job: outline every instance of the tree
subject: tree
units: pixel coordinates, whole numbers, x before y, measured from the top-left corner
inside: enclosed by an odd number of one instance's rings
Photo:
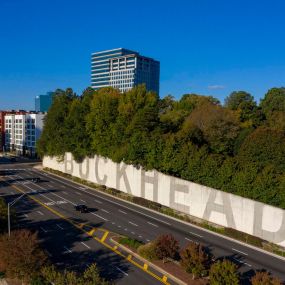
[[[167,258],[171,258],[173,259],[177,257],[179,249],[179,245],[177,240],[175,239],[173,235],[169,234],[165,234],[158,237],[155,242],[156,250],[156,254],[158,258],[163,260],[164,262]]]
[[[11,232],[11,236],[9,238],[8,234],[5,234],[0,237],[0,257],[1,265],[0,271],[5,271],[8,277],[17,278],[23,281],[29,281],[33,276],[37,275],[40,268],[46,260],[46,256],[40,248],[36,233],[32,233],[27,230],[16,230]]]
[[[266,116],[267,117],[271,115],[274,111],[278,111],[285,112],[285,88],[283,87],[281,88],[273,88],[269,90],[268,91],[265,95],[265,97],[261,100],[260,105],[262,109]]]
[[[239,284],[239,280],[236,266],[231,262],[227,260],[226,260],[216,262],[211,266],[210,271],[209,278],[210,276],[210,285],[237,285]]]
[[[230,109],[233,110],[244,109],[253,110],[254,107],[256,107],[256,102],[254,101],[254,97],[250,94],[244,91],[233,91],[225,100],[225,107]]]
[[[53,265],[51,266],[46,266],[42,268],[41,273],[43,278],[50,283],[58,285],[105,285],[109,284],[109,283],[100,277],[100,273],[95,263],[93,263],[85,269],[85,271],[80,275],[77,274],[73,271],[64,270],[63,272],[58,271]]]
[[[239,123],[236,117],[232,111],[219,106],[212,103],[206,103],[201,105],[194,109],[194,110],[187,119],[192,122],[192,124],[199,128],[203,133],[203,137],[206,139],[213,153],[225,153],[231,154],[233,150],[234,141],[238,134],[239,130]]]
[[[65,124],[65,120],[68,115],[70,102],[75,98],[75,95],[70,88],[65,91],[61,90],[56,90],[54,96],[53,102],[47,114],[44,119],[44,127],[41,135],[36,145],[37,149],[37,153],[41,156],[47,155],[56,156],[63,156],[66,150],[66,139],[69,135],[69,129],[67,129]]]
[[[106,285],[109,283],[100,277],[100,272],[98,268],[95,263],[92,263],[84,272],[82,278],[82,285]]]
[[[276,128],[280,130],[285,130],[285,88],[283,87],[281,88],[273,88],[268,91],[265,95],[264,99],[261,100],[260,106],[265,115],[267,120],[267,124],[272,128]]]
[[[270,274],[269,273],[265,271],[266,272],[262,271],[264,272],[256,272],[256,274],[250,280],[252,285],[280,285],[282,284],[280,280],[278,278],[270,276]]]
[[[185,268],[186,272],[191,273],[193,274],[193,278],[198,277],[204,276],[207,274],[207,270],[209,265],[210,259],[203,246],[200,244],[193,242],[191,242],[182,250],[180,254],[181,258],[181,265]]]

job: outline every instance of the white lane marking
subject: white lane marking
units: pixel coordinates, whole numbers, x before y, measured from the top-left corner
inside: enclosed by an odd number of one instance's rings
[[[75,192],[76,194],[81,195],[82,195],[82,194],[76,191]]]
[[[141,234],[140,236],[139,234],[139,238],[142,238]]]
[[[62,230],[65,229],[58,224],[55,225],[60,229]]]
[[[127,231],[128,231],[126,227],[124,230]]]
[[[119,209],[118,211],[124,214],[128,214],[127,213]]]
[[[236,258],[232,258],[239,263],[244,264],[250,267],[253,267],[248,263],[244,262]]]
[[[62,188],[66,188],[66,186],[62,185],[58,185]]]
[[[90,213],[106,221],[107,221],[109,220],[93,212]]]
[[[66,195],[69,194],[65,191],[61,191]]]
[[[118,224],[118,228],[121,228],[120,224],[119,226]]]
[[[110,212],[106,210],[101,208],[101,210],[107,213],[111,213]]]
[[[66,247],[64,245],[64,247],[66,251],[65,253],[68,252],[68,253],[72,253],[72,251]]]
[[[63,200],[68,202],[74,206],[76,205],[76,204],[69,200],[65,198],[54,193],[51,192],[49,193],[59,198],[63,199]]]
[[[138,213],[144,216],[148,217],[152,219],[168,225],[172,225],[171,224],[167,222],[149,215],[142,212],[128,207],[114,201],[112,201],[108,199],[101,196],[101,195],[99,196],[93,193],[86,190],[81,189],[79,190],[95,197],[99,197],[100,199],[108,202],[119,206],[131,211],[134,212]],[[49,176],[53,177],[51,178],[59,182],[75,189],[78,189],[73,184],[65,182],[65,181],[58,179],[52,175]],[[85,188],[92,191],[95,191],[93,190],[88,188]],[[133,206],[135,207],[136,205],[134,204]],[[123,201],[122,202],[123,204]]]
[[[129,224],[133,225],[137,227],[138,225],[130,221],[129,220]]]
[[[47,256],[52,257],[52,255],[49,251],[45,250],[45,252],[49,255]]]
[[[188,238],[186,236],[185,239],[191,242],[192,242],[194,241]]]
[[[27,218],[28,218],[28,215],[26,214],[23,215]]]
[[[79,200],[82,201],[84,203],[86,203],[86,201],[82,199]]]
[[[149,224],[155,227],[157,227],[159,226],[150,222],[146,222]]]
[[[43,203],[48,206],[58,205],[65,204],[68,202],[64,200],[65,201],[61,201],[49,202]]]
[[[47,230],[46,230],[42,227],[39,228],[45,233],[47,233]]]
[[[41,211],[37,211],[39,214],[43,216],[44,215]]]
[[[148,239],[145,240],[148,242],[150,242],[150,240]]]
[[[233,250],[247,256],[248,254],[236,249],[232,248],[232,250]]]
[[[94,199],[94,201],[100,204],[102,204],[102,202],[98,200]]]
[[[130,232],[134,235],[135,235],[135,232]]]
[[[118,267],[116,267],[116,269],[125,275],[128,276],[128,273],[125,272]]]
[[[195,236],[202,238],[202,236],[196,233],[189,231],[189,233]]]
[[[112,222],[113,226],[115,223],[116,222]]]
[[[89,249],[91,248],[86,244],[83,242],[81,242],[81,244],[88,248]]]

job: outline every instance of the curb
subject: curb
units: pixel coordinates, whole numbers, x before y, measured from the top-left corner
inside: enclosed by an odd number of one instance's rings
[[[255,246],[251,245],[230,237],[218,233],[202,227],[200,227],[196,225],[189,222],[187,222],[165,214],[134,203],[112,195],[96,189],[84,184],[71,180],[67,178],[51,172],[44,170],[42,166],[42,171],[56,176],[65,180],[73,183],[78,185],[87,187],[89,189],[121,201],[140,208],[162,216],[184,224],[195,228],[217,236],[228,240],[230,241],[241,245],[271,256],[279,259],[283,261],[285,261],[285,257],[275,254]],[[74,177],[76,176],[71,176]]]
[[[131,250],[123,245],[122,245],[116,241],[111,237],[109,240],[119,247],[125,251],[126,251],[132,255],[136,258],[143,262],[143,263],[148,265],[148,266],[152,267],[159,272],[166,276],[170,279],[176,282],[177,284],[182,285],[186,285],[188,284],[179,279],[166,271],[162,269],[158,266],[147,260]]]

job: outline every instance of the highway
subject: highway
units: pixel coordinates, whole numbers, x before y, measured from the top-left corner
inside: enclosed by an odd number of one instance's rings
[[[216,258],[228,258],[238,265],[244,284],[247,284],[249,278],[253,275],[255,270],[267,269],[274,275],[285,281],[285,260],[248,246],[186,223],[182,222],[130,203],[115,198],[85,186],[81,186],[63,178],[38,170],[27,164],[7,164],[0,166],[1,171],[9,169],[10,170],[0,177],[5,183],[1,182],[0,194],[9,200],[13,200],[18,194],[14,187],[15,186],[23,191],[28,192],[45,205],[68,218],[78,223],[87,224],[91,227],[98,228],[125,235],[146,242],[153,241],[159,234],[172,233],[179,241],[182,248],[190,241],[199,242],[208,247]],[[161,284],[161,282],[88,236],[68,222],[36,202],[27,197],[16,205],[17,211],[20,217],[20,224],[38,230],[40,237],[52,260],[60,266],[67,268],[76,268],[85,266],[93,260],[97,262],[100,267],[104,269],[103,274],[106,278],[111,279],[117,284]],[[74,206],[79,203],[85,203],[89,208],[91,212],[83,214],[74,211]],[[40,177],[43,181],[39,183],[31,182],[31,177]]]

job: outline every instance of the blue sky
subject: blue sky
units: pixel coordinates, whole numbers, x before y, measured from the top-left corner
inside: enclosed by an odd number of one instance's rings
[[[79,95],[90,83],[90,57],[92,52],[119,47],[123,47],[136,50],[143,54],[161,61],[160,97],[171,94],[178,99],[185,93],[195,93],[215,96],[222,101],[233,90],[247,90],[259,101],[269,88],[285,86],[285,24],[284,19],[285,1],[281,0],[178,0],[174,1],[162,0],[127,1],[68,0],[0,0],[0,109],[34,109],[34,96],[59,88],[72,87]]]

